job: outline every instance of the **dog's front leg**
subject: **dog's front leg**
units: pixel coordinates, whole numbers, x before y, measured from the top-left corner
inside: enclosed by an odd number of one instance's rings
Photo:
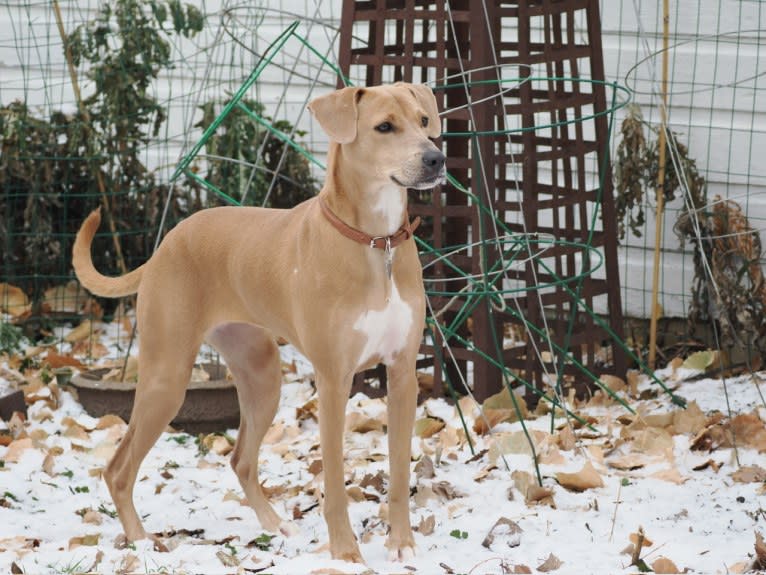
[[[388,368],[388,436],[390,473],[389,488],[389,509],[390,533],[386,546],[389,550],[389,559],[394,560],[408,560],[414,556],[414,540],[411,528],[409,510],[409,489],[411,450],[411,444],[417,400],[418,387],[415,372],[415,361],[413,357],[411,361],[401,360]]]
[[[345,488],[343,442],[345,423],[345,410],[353,377],[337,378],[324,377],[318,374],[317,379],[317,386],[319,398],[319,413],[320,441],[322,456],[325,492],[324,513],[329,532],[330,550],[333,558],[360,563],[364,563],[357,542],[351,527],[348,512],[348,502]]]

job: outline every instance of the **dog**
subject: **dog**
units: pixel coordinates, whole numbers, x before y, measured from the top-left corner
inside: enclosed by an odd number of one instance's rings
[[[230,461],[249,502],[264,529],[289,535],[296,527],[280,518],[267,499],[258,480],[258,456],[261,443],[277,411],[280,394],[281,368],[276,338],[285,338],[311,361],[315,369],[325,492],[323,510],[328,530],[332,558],[363,562],[349,518],[344,479],[343,439],[345,410],[354,374],[382,362],[388,373],[389,503],[390,530],[386,544],[391,560],[405,560],[413,556],[415,547],[409,515],[409,485],[412,435],[418,389],[414,367],[424,326],[425,300],[422,272],[407,209],[407,189],[429,189],[445,180],[445,157],[432,141],[441,134],[435,94],[425,85],[400,83],[368,88],[347,87],[311,100],[309,109],[330,140],[326,180],[318,195],[288,210],[247,207],[221,207],[201,210],[170,230],[153,256],[145,264],[119,277],[105,277],[94,268],[90,251],[101,218],[97,209],[82,224],[73,247],[73,266],[80,283],[96,296],[119,297],[137,293],[137,323],[140,334],[138,383],[128,429],[103,474],[129,542],[148,537],[133,503],[133,490],[140,464],[180,408],[201,342],[206,341],[218,350],[234,377],[241,410],[240,430]]]

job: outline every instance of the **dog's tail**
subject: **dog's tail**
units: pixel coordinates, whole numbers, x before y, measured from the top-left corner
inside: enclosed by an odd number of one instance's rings
[[[85,220],[78,231],[73,248],[73,267],[76,275],[82,285],[93,294],[105,297],[120,297],[136,293],[143,274],[144,265],[119,277],[112,277],[104,276],[95,269],[91,256],[91,244],[101,221],[100,208],[96,208]]]

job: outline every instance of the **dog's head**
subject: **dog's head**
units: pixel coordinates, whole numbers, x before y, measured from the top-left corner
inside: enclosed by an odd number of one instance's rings
[[[309,109],[330,138],[342,146],[344,159],[365,167],[369,178],[384,184],[392,183],[405,188],[427,189],[443,182],[445,157],[432,141],[441,134],[441,126],[435,97],[430,88],[424,85],[399,82],[393,85],[370,88],[345,88],[315,99],[309,103]]]

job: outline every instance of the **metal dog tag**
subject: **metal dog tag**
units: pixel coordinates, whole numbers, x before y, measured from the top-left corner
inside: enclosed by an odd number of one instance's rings
[[[393,258],[391,246],[391,240],[389,235],[386,239],[385,253],[384,257],[385,263],[385,268],[386,274],[388,279],[391,280],[392,274],[392,262]]]

